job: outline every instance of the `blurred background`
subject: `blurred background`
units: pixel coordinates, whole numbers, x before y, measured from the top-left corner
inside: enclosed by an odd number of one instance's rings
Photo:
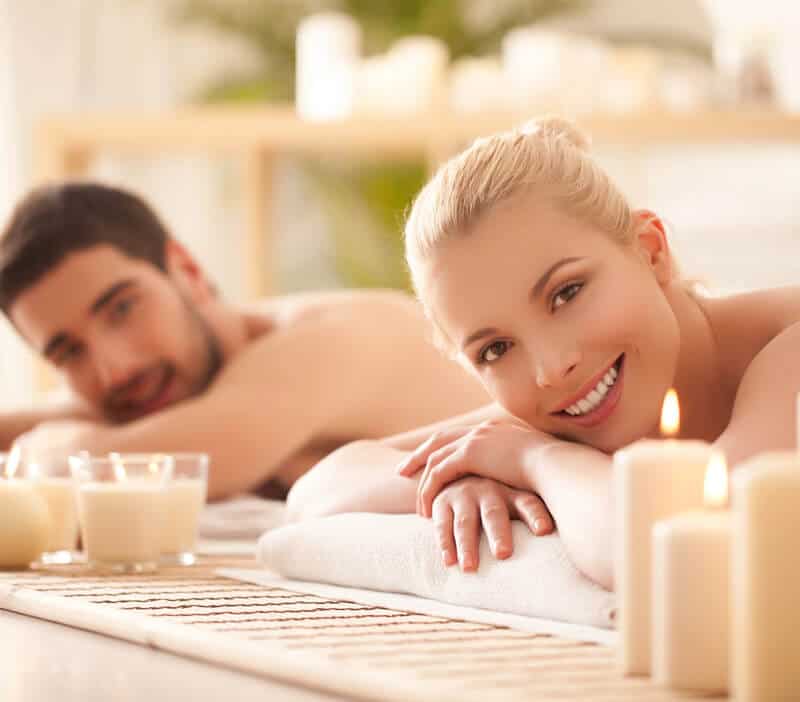
[[[800,29],[800,4],[786,0],[674,0],[668,4],[635,0],[339,0],[0,0],[0,216],[4,221],[17,198],[43,175],[36,165],[42,138],[37,129],[45,118],[113,114],[131,123],[184,109],[274,110],[294,116],[290,128],[302,138],[304,126],[337,121],[352,124],[356,139],[362,130],[401,130],[507,114],[508,126],[536,114],[559,112],[590,125],[593,115],[663,119],[736,112],[786,115],[787,125],[800,118],[800,50],[794,43]],[[255,263],[243,231],[250,227],[240,158],[199,148],[192,151],[94,153],[86,174],[131,188],[151,200],[175,235],[190,247],[229,299],[246,301],[258,288],[242,267],[270,269],[269,291],[274,294],[343,286],[407,287],[401,232],[404,210],[442,152],[398,159],[382,154],[276,153],[263,217],[271,242]],[[792,138],[768,139],[744,131],[729,139],[693,139],[680,145],[657,138],[632,143],[595,141],[595,153],[637,207],[652,207],[671,223],[675,247],[685,272],[722,292],[800,282],[800,126]],[[35,366],[6,323],[0,331],[0,385],[6,405],[32,401],[39,390]]]

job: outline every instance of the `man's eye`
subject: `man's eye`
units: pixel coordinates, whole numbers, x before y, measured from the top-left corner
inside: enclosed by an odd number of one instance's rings
[[[129,313],[134,303],[133,299],[126,298],[117,302],[112,308],[110,316],[113,321],[118,321],[124,319]]]
[[[561,288],[552,298],[552,309],[555,310],[568,302],[577,295],[580,290],[582,289],[583,285],[582,283],[571,283]]]
[[[496,341],[482,348],[478,356],[478,363],[480,364],[491,363],[497,360],[507,352],[510,347],[510,343],[506,341]]]

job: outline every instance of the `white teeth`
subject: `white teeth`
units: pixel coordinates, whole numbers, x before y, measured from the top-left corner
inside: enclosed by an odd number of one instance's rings
[[[577,416],[588,412],[596,408],[602,401],[610,389],[615,383],[619,373],[613,365],[601,380],[597,384],[593,390],[589,392],[587,396],[564,410],[568,414],[572,416]]]

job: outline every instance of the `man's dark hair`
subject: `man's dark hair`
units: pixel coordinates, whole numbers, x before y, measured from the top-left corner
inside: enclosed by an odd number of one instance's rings
[[[0,238],[0,307],[6,314],[17,297],[63,261],[70,254],[104,244],[111,245],[131,257],[145,260],[161,270],[166,271],[166,243],[170,236],[153,210],[140,197],[121,189],[89,182],[75,182],[37,188],[31,192],[17,205]]]

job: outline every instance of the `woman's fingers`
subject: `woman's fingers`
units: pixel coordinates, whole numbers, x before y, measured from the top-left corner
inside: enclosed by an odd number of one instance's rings
[[[498,493],[491,493],[483,496],[480,502],[480,512],[483,528],[487,535],[488,542],[493,555],[498,559],[505,559],[512,555],[513,543],[509,507],[504,499]]]
[[[448,458],[457,451],[459,447],[457,443],[453,442],[447,444],[430,454],[424,469],[420,477],[417,488],[417,513],[428,518],[432,515],[432,504],[438,493],[433,494],[430,501],[426,504],[422,498],[422,492],[431,474],[441,462]]]
[[[478,548],[481,528],[478,505],[475,499],[470,497],[459,497],[452,502],[454,536],[459,561],[462,571],[468,572],[477,570],[479,562],[478,557]]]
[[[442,448],[443,453],[437,456],[432,456],[418,486],[418,513],[423,516],[430,517],[433,502],[437,495],[449,484],[469,474],[470,470],[461,446],[457,446]]]
[[[527,525],[531,531],[538,536],[542,536],[551,533],[554,529],[554,523],[548,509],[542,499],[537,494],[521,491],[515,491],[511,498],[511,502],[517,517]]]
[[[453,532],[454,516],[453,511],[449,503],[444,498],[440,498],[434,501],[433,508],[433,518],[440,550],[445,567],[453,566],[458,560],[458,556]]]
[[[399,463],[396,469],[398,474],[404,477],[411,477],[425,467],[431,454],[443,446],[448,444],[469,431],[469,427],[454,427],[447,430],[437,432],[430,437],[413,451],[409,455],[408,457]]]

